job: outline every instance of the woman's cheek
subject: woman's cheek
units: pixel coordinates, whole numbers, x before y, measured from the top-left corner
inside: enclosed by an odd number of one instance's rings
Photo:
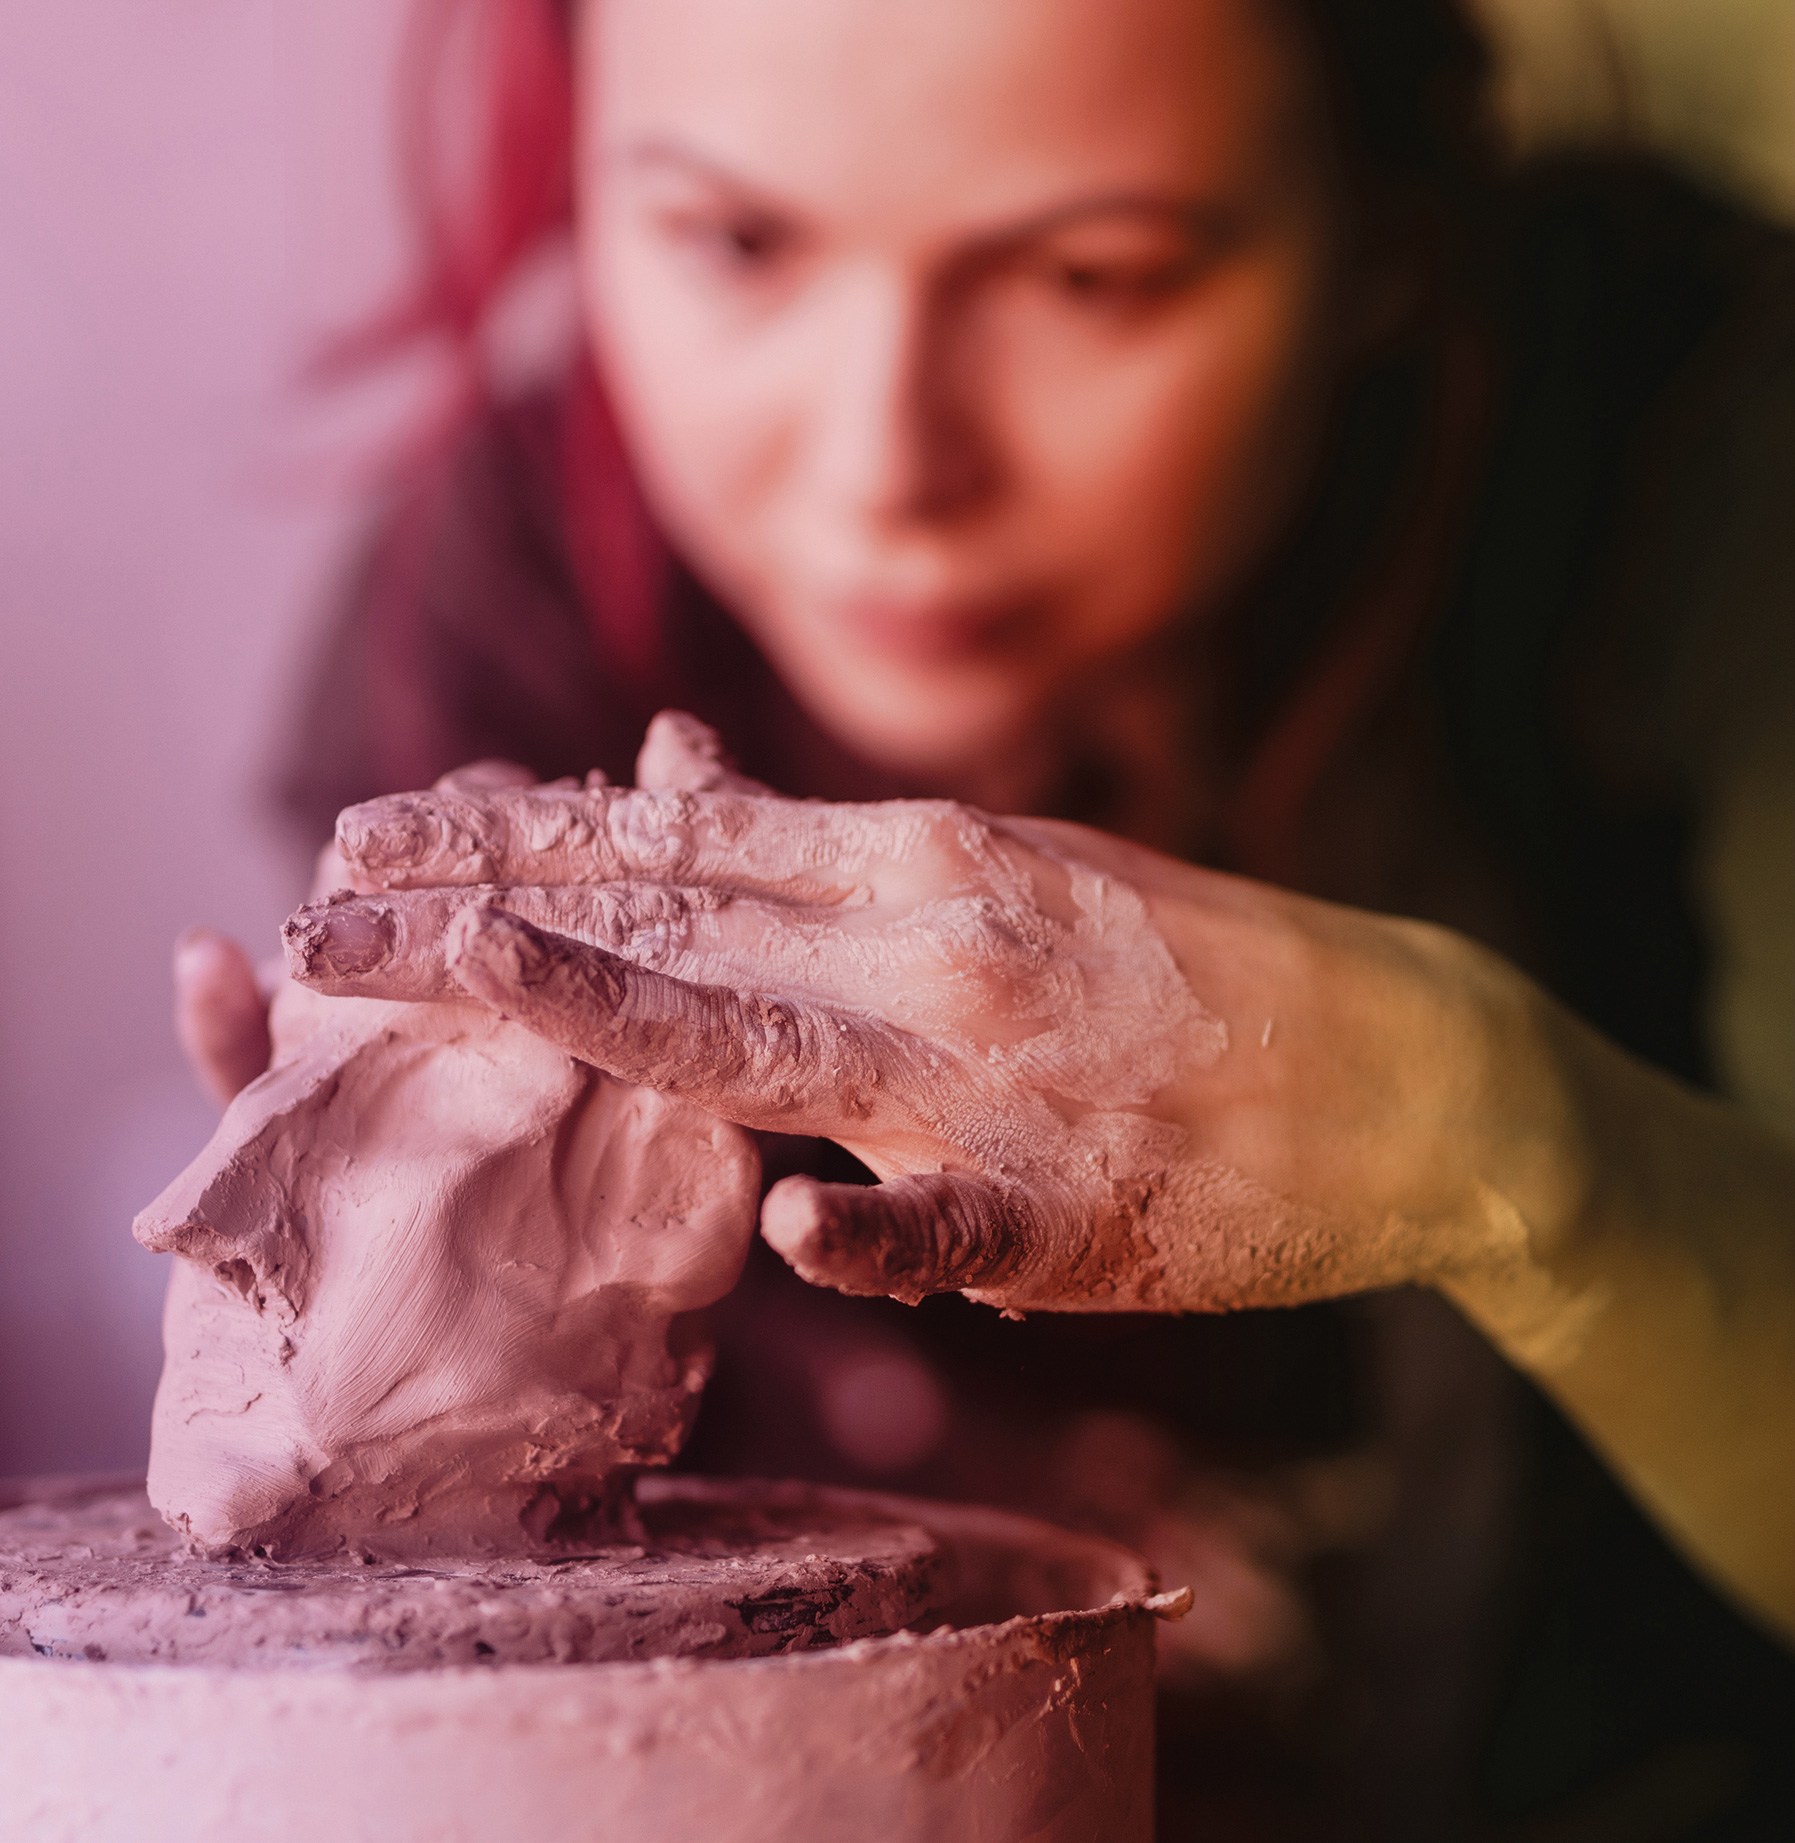
[[[1325,419],[1326,369],[1315,350],[1315,279],[1295,263],[1268,260],[1241,268],[1156,325],[1129,338],[1088,334],[1015,347],[1024,363],[1005,366],[1002,390],[1019,478],[1027,481],[1027,521],[1041,557],[1055,557],[1092,590],[1091,613],[1113,641],[1142,637],[1192,601],[1206,604],[1225,594],[1252,568],[1288,517],[1307,480]]]
[[[603,314],[594,317],[601,366],[630,451],[657,517],[675,544],[728,597],[754,596],[764,591],[767,566],[759,554],[771,503],[778,493],[789,440],[778,412],[763,401],[759,380],[731,341],[674,290],[646,284],[634,290],[618,288],[599,298]]]

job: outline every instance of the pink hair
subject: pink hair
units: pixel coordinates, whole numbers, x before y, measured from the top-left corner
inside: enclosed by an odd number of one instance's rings
[[[326,348],[316,369],[325,379],[360,370],[418,345],[432,345],[449,353],[456,382],[444,419],[425,438],[447,439],[478,404],[484,387],[482,338],[495,306],[530,255],[572,231],[574,110],[570,0],[417,0],[399,68],[401,178],[420,253],[411,284],[379,313]],[[595,372],[582,361],[562,427],[562,508],[573,566],[608,661],[638,685],[649,685],[658,669],[658,612],[667,562]]]

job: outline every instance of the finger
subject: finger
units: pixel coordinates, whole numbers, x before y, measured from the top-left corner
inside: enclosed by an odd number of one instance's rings
[[[901,1054],[895,1033],[816,1005],[688,982],[634,965],[616,954],[542,929],[495,906],[470,904],[457,915],[447,934],[450,973],[467,992],[578,1058],[645,1086],[681,1095],[738,1124],[782,1132],[828,1134],[868,1122]]]
[[[686,941],[694,914],[725,906],[728,899],[707,891],[686,891],[642,884],[433,890],[372,894],[342,890],[300,908],[282,926],[287,971],[295,981],[324,994],[412,1001],[466,1000],[467,992],[450,976],[446,936],[453,919],[472,897],[527,919],[535,925],[591,944],[661,960],[675,956]]]
[[[407,903],[339,888],[321,901],[305,904],[288,917],[280,929],[288,972],[295,982],[329,996],[360,996],[409,1001],[444,1000],[463,996],[448,977],[441,937],[452,915],[455,893],[427,893]]]
[[[336,843],[354,879],[376,888],[643,881],[702,884],[837,905],[855,890],[857,874],[869,864],[898,859],[909,845],[902,804],[854,806],[792,801],[743,793],[549,786],[499,789],[475,795],[450,791],[392,795],[347,809],[339,817]],[[925,822],[918,802],[909,829]]]
[[[449,975],[445,936],[456,914],[472,899],[522,917],[536,926],[614,952],[644,967],[697,984],[779,992],[823,1005],[880,1013],[895,989],[910,992],[912,1029],[935,1016],[924,992],[946,975],[962,1008],[979,989],[968,969],[977,961],[984,977],[1002,977],[1002,947],[979,939],[977,905],[936,904],[930,929],[884,931],[863,916],[698,888],[638,882],[621,884],[452,888],[368,893],[341,889],[296,911],[283,926],[284,972],[298,983],[326,995],[413,1001],[465,997]]]
[[[236,1094],[267,1069],[271,1055],[267,1000],[260,989],[253,964],[242,947],[229,937],[209,929],[191,928],[178,939],[174,955],[175,1023],[177,1038],[203,1088],[225,1106]]]
[[[762,1234],[805,1281],[853,1295],[889,1295],[910,1304],[939,1291],[1000,1287],[1020,1270],[1031,1245],[1031,1225],[1025,1204],[985,1181],[963,1173],[942,1172],[900,1176],[874,1186],[827,1184],[806,1176],[788,1177],[771,1188],[762,1206]]]
[[[440,777],[434,784],[435,791],[477,793],[508,787],[522,787],[536,785],[537,777],[531,770],[517,763],[498,758],[485,758],[459,767]]]
[[[685,712],[661,711],[650,724],[636,762],[636,783],[642,789],[716,792],[771,796],[774,790],[740,773],[717,732]]]

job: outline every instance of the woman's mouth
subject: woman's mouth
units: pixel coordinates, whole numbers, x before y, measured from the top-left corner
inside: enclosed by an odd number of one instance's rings
[[[840,599],[827,608],[824,618],[828,625],[855,645],[900,665],[931,667],[971,662],[1012,652],[1039,632],[1043,604],[1031,597],[914,600],[868,596]]]

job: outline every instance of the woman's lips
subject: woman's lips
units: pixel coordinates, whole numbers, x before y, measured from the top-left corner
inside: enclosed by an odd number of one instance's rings
[[[965,662],[1010,652],[1039,632],[1041,603],[1020,597],[996,601],[904,601],[867,597],[838,601],[824,613],[827,624],[862,646],[893,661],[918,666],[936,666]]]

